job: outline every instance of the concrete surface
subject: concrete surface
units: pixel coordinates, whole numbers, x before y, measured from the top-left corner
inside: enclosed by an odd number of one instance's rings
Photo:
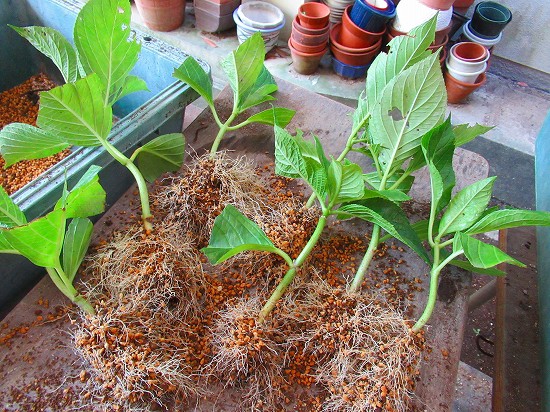
[[[492,379],[485,374],[461,361],[459,367],[456,385],[456,397],[452,409],[453,412],[486,412],[491,410],[492,384]]]

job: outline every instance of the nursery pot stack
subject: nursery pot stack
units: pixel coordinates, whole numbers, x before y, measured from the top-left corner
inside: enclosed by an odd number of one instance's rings
[[[305,74],[311,74],[316,71],[322,58],[328,49],[329,29],[329,20],[330,10],[325,4],[309,2],[300,6],[297,16],[293,21],[292,31],[288,43],[291,53],[294,68],[298,73]]]

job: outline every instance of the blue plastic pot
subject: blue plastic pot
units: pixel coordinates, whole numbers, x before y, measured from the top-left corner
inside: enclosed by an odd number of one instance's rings
[[[185,107],[199,96],[187,85],[172,78],[173,71],[189,56],[169,45],[135,30],[136,37],[142,44],[142,50],[138,61],[132,72],[146,81],[149,91],[137,92],[122,99],[113,107],[114,115],[120,120],[114,125],[109,139],[123,153],[130,154],[140,145],[161,134],[181,131]],[[53,27],[72,41],[73,29],[79,7],[69,0],[0,0],[0,36],[3,46],[0,50],[0,90],[7,90],[41,71],[45,72],[53,79],[61,83],[63,79],[53,64],[7,25],[25,26],[34,25]],[[74,148],[73,153],[42,175],[12,195],[13,200],[21,207],[30,220],[50,212],[60,196],[66,178],[72,186],[92,164],[101,166],[100,182],[107,192],[107,205],[113,204],[134,182],[131,174],[101,147],[89,148]],[[0,320],[38,282],[45,272],[20,256],[0,254]],[[207,64],[201,63],[206,70],[210,70]]]
[[[396,13],[396,7],[392,0],[384,0],[388,6],[384,9],[373,6],[365,1],[367,0],[356,0],[350,12],[350,18],[356,25],[366,31],[376,33],[382,31],[389,20],[395,17]]]
[[[338,60],[334,57],[332,57],[332,63],[333,69],[335,73],[342,77],[351,79],[355,79],[365,77],[370,64],[362,66],[353,66],[345,64]]]

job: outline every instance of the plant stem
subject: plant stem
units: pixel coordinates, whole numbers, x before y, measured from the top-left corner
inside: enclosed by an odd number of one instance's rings
[[[326,209],[320,217],[314,232],[301,252],[287,272],[259,313],[259,323],[263,323],[275,307],[277,303],[293,280],[297,272],[297,270],[307,259],[320,238],[326,224],[326,220],[330,209]]]
[[[374,225],[371,237],[368,248],[355,275],[354,279],[350,287],[349,291],[353,293],[358,292],[364,279],[373,257],[379,243],[380,234],[381,230],[380,226]]]
[[[95,315],[95,311],[92,305],[83,297],[82,297],[70,282],[65,281],[66,277],[63,271],[60,272],[54,268],[45,268],[50,277],[53,282],[63,294],[87,313],[91,315]]]
[[[440,263],[440,251],[443,247],[437,243],[434,249],[434,260],[432,268],[430,272],[430,286],[428,300],[425,308],[421,316],[412,328],[413,332],[417,332],[421,330],[430,318],[433,312],[436,303],[439,279],[440,274],[443,268],[451,261],[463,253],[463,250],[454,252]]]
[[[142,213],[142,220],[144,229],[146,233],[152,232],[153,226],[149,219],[153,216],[150,211],[149,196],[146,182],[142,174],[133,162],[109,142],[105,140],[101,140],[102,144],[111,155],[116,160],[128,169],[132,174],[137,184],[140,198]]]
[[[229,129],[231,124],[238,114],[238,112],[234,109],[230,116],[224,124],[222,124],[214,141],[211,148],[210,153],[210,159],[214,158],[217,151],[220,143],[226,133]]]

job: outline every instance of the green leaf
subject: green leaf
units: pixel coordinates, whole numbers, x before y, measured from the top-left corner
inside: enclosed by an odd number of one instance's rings
[[[0,253],[7,254],[20,254],[7,240],[5,237],[4,232],[5,234],[6,229],[1,229],[0,227]]]
[[[381,183],[381,179],[380,175],[376,172],[371,172],[363,175],[366,182],[373,188],[378,189]],[[408,176],[402,180],[397,187],[391,190],[398,190],[404,193],[408,193],[410,190],[414,181],[414,176]],[[386,187],[393,187],[396,182],[402,175],[403,171],[398,171],[389,177],[386,182]]]
[[[126,1],[110,0],[90,0],[82,8],[77,17],[74,28],[74,35],[75,43],[82,66],[87,74],[96,73],[103,85],[103,89],[108,93],[106,102],[113,103],[124,86],[128,75],[137,62],[141,46],[135,40],[131,32],[131,12],[130,3]]]
[[[523,263],[513,258],[494,246],[483,242],[470,236],[459,232],[455,236],[453,244],[453,251],[457,252],[458,251],[463,250],[466,257],[472,265],[478,268],[490,268],[498,265],[502,263],[508,263],[522,267],[526,267]]]
[[[101,140],[105,140],[111,130],[112,124],[112,110],[110,106],[104,106],[102,96],[103,87],[99,78],[95,73],[73,83],[57,87],[47,92],[41,93],[40,107],[36,124],[50,134],[60,136],[72,145],[85,146],[98,146]]]
[[[251,250],[276,252],[277,249],[257,224],[250,220],[229,203],[215,220],[211,235],[209,245],[201,250],[207,257],[212,264],[218,264],[244,251]]]
[[[356,217],[373,223],[378,225],[392,236],[404,243],[412,249],[425,261],[429,263],[430,259],[415,231],[411,226],[407,217],[400,207],[394,203],[385,199],[377,198],[379,199],[371,199],[351,204],[342,205],[336,212],[339,219],[346,218]]]
[[[63,267],[65,274],[71,283],[73,281],[80,265],[85,256],[90,243],[93,230],[93,224],[88,218],[77,218],[72,220],[67,229],[64,240],[62,249],[63,257]]]
[[[85,217],[96,215],[102,213],[105,207],[106,196],[105,192],[99,183],[98,173],[100,169],[98,166],[91,166],[71,191],[65,192],[55,206],[55,210],[64,210],[66,218]]]
[[[20,123],[10,123],[0,130],[0,151],[5,161],[5,166],[8,167],[22,160],[26,160],[43,158],[57,153],[69,146],[67,142],[63,141],[60,137],[28,124]]]
[[[439,237],[452,233],[463,231],[473,225],[482,215],[486,208],[491,197],[493,185],[496,177],[490,177],[474,183],[464,188],[456,194],[450,202],[440,221],[439,228]]]
[[[328,178],[326,169],[318,162],[316,160],[309,158],[304,158],[306,165],[307,173],[307,177],[306,181],[313,190],[318,196],[318,197],[322,203],[327,194],[327,182]]]
[[[202,97],[207,102],[209,106],[213,106],[212,80],[209,75],[193,57],[187,57],[180,67],[175,69],[173,75],[176,78],[186,83]]]
[[[503,210],[496,210],[484,216],[465,232],[468,234],[475,234],[484,233],[496,230],[506,229],[515,227],[528,226],[550,226],[550,212],[510,209],[505,209]]]
[[[26,27],[17,27],[10,25],[9,26],[26,39],[39,51],[52,60],[60,71],[66,83],[74,82],[79,78],[78,63],[77,55],[73,47],[63,35],[54,29],[47,27],[32,26]]]
[[[255,83],[249,90],[245,92],[238,107],[239,111],[242,112],[247,109],[265,102],[276,100],[271,94],[275,92],[278,88],[273,77],[269,71],[263,66]]]
[[[61,210],[54,210],[43,217],[35,220],[29,224],[3,231],[4,236],[11,246],[37,266],[44,267],[56,267],[59,263],[59,258],[63,242],[65,227],[65,213]]]
[[[365,189],[363,195],[360,199],[383,198],[395,202],[402,202],[407,201],[411,199],[408,195],[399,190],[375,190]]]
[[[366,127],[368,123],[367,123],[370,116],[370,108],[368,100],[366,98],[366,92],[364,89],[360,94],[358,98],[356,110],[354,112],[352,116],[353,124],[353,128],[358,130],[363,127]]]
[[[258,123],[270,125],[276,125],[282,128],[286,127],[292,119],[296,111],[290,109],[274,107],[260,112],[253,115],[248,118],[246,122],[249,123]]]
[[[147,181],[152,182],[164,173],[178,171],[183,164],[185,151],[185,139],[182,133],[173,133],[160,136],[150,141],[136,150],[135,154],[138,167]]]
[[[0,188],[0,226],[3,227],[10,228],[15,226],[19,226],[23,225],[27,223],[26,217],[21,210],[13,201],[1,185]]]
[[[329,200],[336,199],[340,192],[343,180],[343,168],[341,163],[335,160],[332,160],[327,170],[327,191],[329,196]],[[333,204],[337,203],[334,200]]]
[[[342,162],[341,183],[340,189],[333,204],[335,204],[357,200],[364,197],[365,190],[365,186],[360,166],[354,163]]]
[[[456,147],[461,146],[471,141],[476,138],[476,137],[485,133],[492,129],[494,127],[489,127],[477,124],[473,126],[469,126],[468,124],[461,124],[453,127],[455,138],[455,143]]]
[[[129,75],[131,76],[126,77],[125,81],[121,89],[117,94],[117,96],[115,100],[119,100],[128,95],[135,92],[142,91],[147,91],[149,90],[145,81],[137,76]]]
[[[263,69],[263,64],[265,57],[265,45],[260,33],[258,32],[249,38],[221,62],[221,67],[228,77],[229,84],[234,93],[235,107],[240,107],[245,101],[248,92],[255,84]]]
[[[424,156],[430,172],[431,190],[431,199],[432,209],[436,214],[448,204],[456,181],[453,166],[453,157],[455,148],[454,143],[455,141],[452,127],[449,116],[444,123],[431,130],[422,137],[421,145]]]
[[[383,92],[380,101],[375,103],[369,125],[370,135],[373,143],[380,145],[380,165],[385,172],[391,174],[401,166],[403,162],[415,154],[420,146],[422,136],[441,122],[447,108],[446,91],[437,55],[434,54],[400,73],[388,83]]]
[[[354,116],[354,125],[365,119],[372,110],[373,105],[380,101],[386,88],[392,79],[399,75],[400,73],[426,58],[432,53],[426,50],[433,41],[435,37],[436,18],[430,20],[414,29],[406,36],[396,36],[389,44],[390,48],[388,54],[384,53],[380,53],[373,62],[369,68],[366,83],[366,93],[360,98],[360,102]]]
[[[449,262],[449,264],[458,267],[467,271],[483,275],[496,276],[505,276],[506,272],[492,267],[490,268],[477,268],[467,261],[456,259],[454,259]]]
[[[296,140],[285,130],[276,125],[274,126],[275,137],[275,173],[290,178],[301,178],[307,181],[308,176],[306,163],[301,153],[300,147]]]

